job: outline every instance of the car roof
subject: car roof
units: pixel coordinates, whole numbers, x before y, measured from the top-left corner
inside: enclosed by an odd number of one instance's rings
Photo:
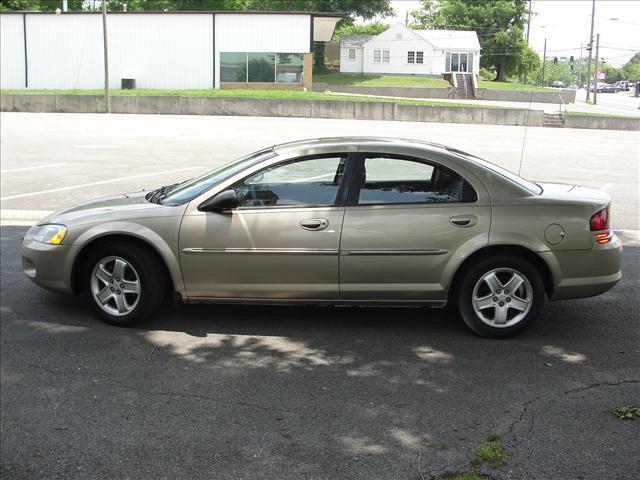
[[[388,137],[358,136],[342,136],[340,137],[329,137],[310,139],[306,139],[275,145],[273,148],[276,153],[280,153],[291,150],[312,148],[315,150],[320,150],[324,147],[334,149],[339,146],[349,147],[354,150],[360,147],[389,144],[396,146],[404,146],[418,148],[428,151],[442,153],[447,150],[446,146],[439,144],[420,140],[400,138]]]

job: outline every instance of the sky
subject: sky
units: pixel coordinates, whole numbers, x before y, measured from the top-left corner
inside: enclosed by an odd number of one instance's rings
[[[573,56],[579,59],[581,41],[585,46],[589,41],[592,0],[532,0],[532,17],[529,41],[531,46],[542,58],[544,47],[544,40],[547,39],[547,57]],[[640,0],[595,0],[594,45],[596,33],[600,33],[600,56],[608,63],[615,66],[621,66],[636,52],[640,51]],[[389,17],[381,20],[392,24],[405,21],[405,14],[419,8],[422,3],[417,0],[390,0],[396,13],[395,17]],[[583,50],[583,55],[588,57],[588,52]]]

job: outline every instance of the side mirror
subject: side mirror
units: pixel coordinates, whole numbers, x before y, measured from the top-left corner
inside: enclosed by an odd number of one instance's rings
[[[220,213],[234,209],[238,207],[240,203],[234,190],[226,190],[206,200],[197,207],[199,211]]]

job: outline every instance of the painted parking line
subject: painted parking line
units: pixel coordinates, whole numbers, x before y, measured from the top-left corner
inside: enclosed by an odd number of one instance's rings
[[[17,168],[0,170],[0,174],[12,173],[19,172],[23,172],[42,169],[58,167],[66,165],[66,163],[55,163],[53,164],[49,164],[36,166]]]
[[[203,167],[185,167],[185,168],[169,170],[145,174],[133,175],[134,176],[122,177],[100,181],[77,185],[63,187],[39,191],[0,197],[0,200],[4,201],[13,199],[29,197],[64,191],[79,189],[100,185],[116,183],[141,178],[156,176],[192,170],[196,169],[200,169]]]

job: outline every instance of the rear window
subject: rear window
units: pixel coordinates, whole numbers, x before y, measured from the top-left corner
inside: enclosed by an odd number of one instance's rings
[[[497,174],[506,178],[516,184],[537,195],[541,194],[543,190],[540,186],[521,177],[499,166],[475,156],[455,149],[447,148],[448,151],[465,159],[476,163],[485,168],[492,171]]]

